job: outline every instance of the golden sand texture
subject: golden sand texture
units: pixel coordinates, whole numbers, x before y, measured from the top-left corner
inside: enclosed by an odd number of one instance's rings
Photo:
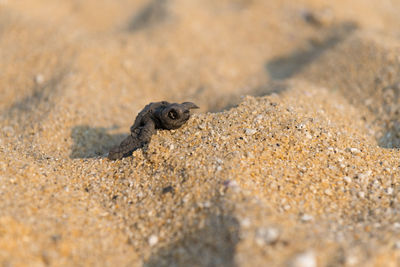
[[[400,104],[400,2],[364,0],[344,1],[303,0],[299,1],[225,0],[175,0],[101,1],[0,0],[0,241],[0,263],[4,266],[351,266],[400,266],[400,151]],[[182,128],[170,131],[158,131],[149,144],[123,160],[109,161],[106,153],[125,137],[137,113],[148,103],[161,100],[176,102],[191,101],[202,107]]]

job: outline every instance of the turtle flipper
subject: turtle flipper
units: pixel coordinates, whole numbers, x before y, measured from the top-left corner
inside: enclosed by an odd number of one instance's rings
[[[130,135],[123,140],[119,146],[114,148],[109,151],[108,159],[112,160],[121,159],[131,155],[133,151],[141,147],[146,143],[150,142],[152,136],[155,132],[155,123],[150,119],[148,119],[143,127],[138,128],[133,131]]]
[[[130,155],[133,151],[141,146],[141,143],[137,137],[137,135],[131,134],[124,139],[119,146],[112,149],[110,151],[108,155],[108,159],[113,160],[122,159],[122,158]]]

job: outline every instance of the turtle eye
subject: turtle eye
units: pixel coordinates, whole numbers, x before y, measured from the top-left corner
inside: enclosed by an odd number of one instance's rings
[[[175,109],[171,109],[168,113],[168,117],[173,120],[176,120],[178,117],[178,113]]]

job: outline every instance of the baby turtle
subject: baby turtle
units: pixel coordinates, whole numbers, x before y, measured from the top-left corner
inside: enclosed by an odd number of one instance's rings
[[[167,130],[176,129],[182,126],[190,117],[190,109],[196,109],[200,107],[191,102],[185,102],[181,104],[163,101],[148,104],[144,108],[137,116],[134,123],[130,128],[131,134],[123,140],[119,146],[111,149],[108,155],[108,159],[113,160],[120,159],[131,155],[133,151],[150,142],[152,135],[156,133],[156,129],[165,129]]]

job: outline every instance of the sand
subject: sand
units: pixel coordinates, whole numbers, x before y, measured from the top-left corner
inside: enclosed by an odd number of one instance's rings
[[[0,5],[0,254],[1,266],[360,266],[400,266],[400,123],[398,119],[400,111],[400,2],[393,0],[316,1],[206,0],[95,1],[1,0]],[[107,152],[127,135],[137,113],[148,103],[161,100],[175,102],[192,101],[201,107],[182,128],[171,131],[158,131],[148,145],[122,160],[108,161]]]

